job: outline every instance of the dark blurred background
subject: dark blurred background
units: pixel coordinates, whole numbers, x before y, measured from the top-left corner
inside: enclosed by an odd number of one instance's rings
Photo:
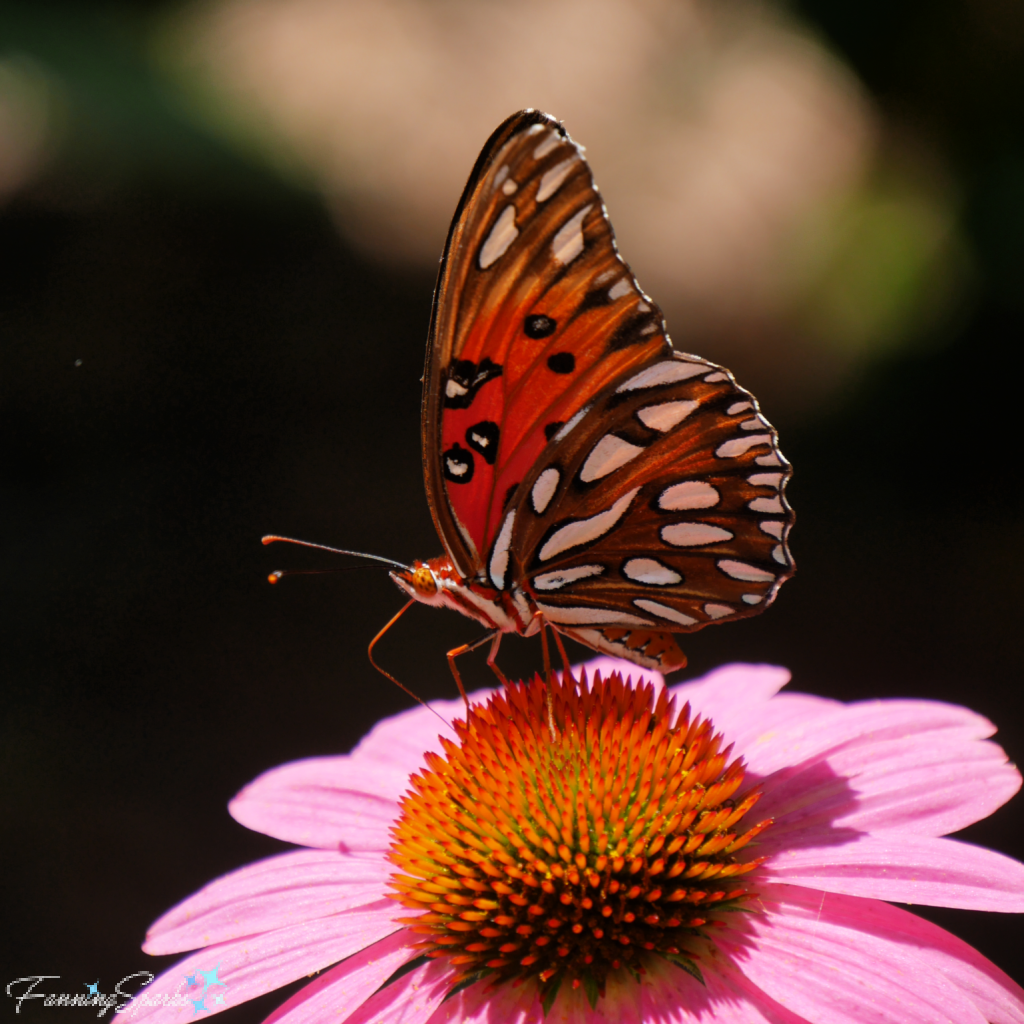
[[[212,0],[204,4],[31,2],[0,4],[0,465],[5,581],[2,591],[4,975],[59,974],[58,991],[108,990],[130,971],[163,966],[138,950],[148,923],[209,879],[281,847],[231,821],[225,802],[260,771],[294,758],[345,751],[379,718],[410,702],[367,664],[365,644],[402,603],[385,574],[373,569],[266,584],[271,568],[330,566],[330,557],[259,546],[269,530],[409,560],[439,552],[422,489],[418,444],[419,380],[437,253],[466,172],[490,129],[519,106],[547,107],[586,145],[628,259],[668,313],[677,345],[727,363],[776,424],[794,469],[796,576],[766,615],[689,637],[690,677],[731,659],[790,666],[795,688],[847,700],[906,695],[968,704],[993,720],[1011,760],[1024,756],[1021,689],[1024,538],[1021,471],[1013,463],[1022,412],[1014,360],[1024,335],[1024,6],[1012,0],[811,0],[789,4],[553,0],[548,4],[500,2]],[[443,652],[479,633],[459,616],[417,607],[381,643],[379,659],[425,698],[453,694]],[[1019,918],[919,908],[1024,982]],[[1020,798],[964,837],[1024,857]],[[509,639],[501,656],[510,675],[534,669],[539,644]],[[255,1022],[283,1000],[274,994],[232,1015]],[[477,686],[490,682],[481,656],[464,670]]]

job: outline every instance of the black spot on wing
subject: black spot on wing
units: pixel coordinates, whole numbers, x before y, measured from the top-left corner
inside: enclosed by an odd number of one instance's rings
[[[469,483],[473,478],[475,467],[473,454],[456,443],[442,454],[442,460],[443,475],[448,480],[454,483]]]
[[[478,365],[468,360],[458,360],[450,367],[445,385],[444,404],[446,408],[469,408],[476,394],[484,384],[502,374],[502,367],[494,363],[488,358],[484,358]]]
[[[547,363],[548,368],[553,372],[559,374],[568,374],[573,372],[575,368],[575,356],[570,352],[560,352],[552,355],[548,358]]]
[[[544,315],[530,315],[525,318],[524,323],[524,332],[530,339],[542,339],[548,337],[554,333],[557,327],[557,322],[551,317]]]
[[[502,509],[507,508],[519,486],[519,482],[509,487],[504,498]]]
[[[483,421],[467,429],[466,434],[466,440],[469,447],[481,454],[487,463],[493,465],[497,455],[500,432],[498,425],[491,421]]]
[[[547,440],[550,441],[564,425],[564,421],[552,421],[544,426],[544,432]]]

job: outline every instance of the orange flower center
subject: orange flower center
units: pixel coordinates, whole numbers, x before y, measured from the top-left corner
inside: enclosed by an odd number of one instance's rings
[[[457,743],[442,739],[444,754],[426,754],[426,768],[411,778],[394,831],[389,858],[401,873],[392,876],[393,898],[420,913],[402,920],[424,938],[427,956],[447,956],[458,969],[456,985],[490,975],[498,981],[536,977],[548,1002],[564,980],[584,988],[593,1005],[611,973],[625,968],[638,977],[648,956],[660,954],[695,972],[693,941],[717,922],[713,916],[752,896],[739,880],[761,863],[736,856],[770,821],[739,831],[736,826],[759,798],[755,791],[736,799],[745,777],[742,761],[730,759],[710,721],[690,717],[689,704],[677,716],[674,701],[648,684],[632,687],[614,674],[607,679],[555,681],[550,688],[540,679],[512,686],[471,709],[467,722],[456,721]]]

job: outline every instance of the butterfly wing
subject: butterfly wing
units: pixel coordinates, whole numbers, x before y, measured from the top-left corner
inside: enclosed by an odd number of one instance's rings
[[[527,477],[517,503],[508,513],[511,570],[553,625],[599,650],[612,650],[641,663],[662,643],[660,632],[692,632],[712,622],[758,614],[795,570],[786,540],[794,517],[783,493],[791,468],[778,450],[776,434],[749,393],[738,387],[728,371],[697,357],[675,353],[613,383],[595,398],[575,428],[545,451]],[[657,668],[677,656],[670,650],[657,654]]]
[[[660,309],[640,291],[618,254],[603,204],[581,151],[555,120],[537,111],[521,111],[499,127],[482,150],[458,206],[444,250],[432,314],[424,380],[422,432],[426,487],[435,526],[460,576],[505,585],[509,576],[502,570],[509,539],[499,536],[506,508],[551,441],[568,435],[593,397],[615,382],[671,353]]]
[[[478,158],[450,228],[436,291],[424,380],[423,453],[428,497],[439,534],[460,576],[511,594],[518,605],[525,593],[559,630],[593,647],[657,669],[677,668],[684,660],[671,634],[760,612],[794,570],[786,539],[794,518],[783,493],[790,470],[754,400],[722,367],[672,351],[660,309],[640,288],[617,252],[610,223],[582,153],[553,118],[524,110],[498,128]]]

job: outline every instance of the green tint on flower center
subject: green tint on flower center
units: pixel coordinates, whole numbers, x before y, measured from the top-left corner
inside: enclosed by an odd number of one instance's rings
[[[443,740],[444,755],[426,754],[427,768],[413,777],[394,830],[390,859],[400,872],[391,879],[396,900],[422,913],[402,921],[424,937],[425,952],[432,957],[446,956],[458,969],[456,984],[489,975],[496,981],[537,977],[548,1005],[563,982],[584,989],[594,1004],[610,974],[624,968],[639,976],[648,957],[659,954],[693,970],[691,943],[715,924],[714,915],[751,896],[739,879],[761,863],[736,856],[769,822],[742,831],[736,827],[758,798],[755,792],[736,800],[745,775],[741,760],[731,761],[710,721],[690,720],[688,704],[679,715],[663,690],[655,702],[653,686],[630,687],[615,674],[606,680],[554,683],[548,705],[548,686],[540,680],[510,687],[470,710],[468,723],[455,722],[459,743]]]

